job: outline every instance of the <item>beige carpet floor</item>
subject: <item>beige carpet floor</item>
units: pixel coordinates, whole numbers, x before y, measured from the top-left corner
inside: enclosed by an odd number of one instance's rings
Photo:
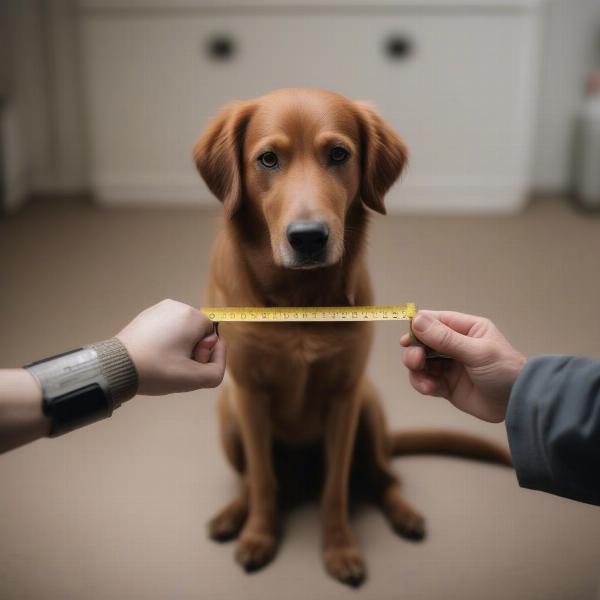
[[[0,599],[163,599],[204,598],[213,600],[330,599],[590,600],[598,596],[600,576],[600,509],[519,488],[512,471],[451,458],[417,457],[398,459],[394,465],[403,478],[406,496],[427,515],[429,537],[419,545],[395,537],[375,508],[365,507],[353,514],[353,523],[368,560],[369,579],[359,591],[348,589],[326,577],[319,557],[319,520],[316,500],[287,514],[283,541],[277,559],[263,571],[246,576],[233,561],[234,544],[215,545],[205,537],[205,522],[231,495],[236,481],[221,455],[216,430],[214,390],[161,398],[139,397],[122,408],[110,419],[56,440],[43,440],[0,457]],[[528,354],[565,352],[600,356],[600,219],[577,214],[563,202],[539,201],[520,216],[463,218],[398,216],[374,219],[369,252],[377,298],[382,304],[414,300],[424,307],[454,309],[487,315],[497,322],[514,344]],[[102,211],[91,206],[46,201],[0,222],[0,366],[13,366],[112,335],[139,310],[167,296],[199,305],[217,213],[197,210]],[[370,369],[383,394],[391,426],[433,425],[469,430],[505,441],[503,426],[484,424],[456,411],[442,399],[423,398],[412,390],[400,365],[398,339],[405,325],[380,324]]]

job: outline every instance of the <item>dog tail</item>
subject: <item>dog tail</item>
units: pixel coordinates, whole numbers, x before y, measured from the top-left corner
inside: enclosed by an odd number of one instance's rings
[[[398,431],[390,434],[390,448],[393,456],[417,454],[439,454],[455,456],[499,464],[512,467],[512,461],[509,451],[501,445],[481,437],[465,433],[442,430],[416,430],[412,431]]]

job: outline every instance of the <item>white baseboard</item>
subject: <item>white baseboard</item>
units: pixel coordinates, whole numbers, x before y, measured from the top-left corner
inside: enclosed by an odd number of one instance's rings
[[[195,184],[132,184],[101,184],[92,186],[93,196],[99,205],[109,207],[116,207],[125,206],[154,208],[177,207],[209,207],[217,205],[217,200],[213,197],[200,180]]]
[[[486,182],[478,181],[471,183],[447,180],[428,183],[416,182],[396,185],[389,193],[386,201],[389,213],[484,214],[511,214],[519,211],[525,206],[528,196],[527,186],[518,183],[498,181]],[[217,201],[209,192],[199,177],[191,177],[186,174],[175,180],[171,177],[153,181],[146,177],[123,180],[97,181],[92,187],[95,198],[100,205],[108,207],[143,207],[154,208],[177,207],[217,207]]]
[[[453,184],[449,183],[444,185],[437,184],[429,185],[413,185],[401,186],[392,190],[386,199],[386,203],[389,213],[432,213],[444,215],[475,214],[514,214],[524,209],[530,196],[528,187],[523,185],[494,183],[486,184]]]

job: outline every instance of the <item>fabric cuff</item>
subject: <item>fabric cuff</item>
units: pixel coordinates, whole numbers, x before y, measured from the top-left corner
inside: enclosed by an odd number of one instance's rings
[[[122,403],[136,395],[139,382],[139,377],[134,364],[127,350],[121,341],[114,336],[113,338],[91,344],[85,347],[95,350],[100,364],[101,371],[107,381],[112,403],[114,409],[118,408]]]
[[[513,386],[508,404],[505,422],[512,459],[518,480],[521,487],[538,490],[553,489],[553,474],[548,459],[541,442],[544,438],[536,429],[540,421],[538,414],[540,407],[535,388],[532,384],[534,373],[542,366],[544,357],[536,357],[528,360]]]

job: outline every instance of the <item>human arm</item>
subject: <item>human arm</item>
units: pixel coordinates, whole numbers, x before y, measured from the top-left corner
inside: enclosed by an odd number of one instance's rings
[[[197,310],[182,303],[166,300],[141,313],[112,339],[87,346],[73,354],[73,360],[67,358],[60,369],[55,369],[63,378],[61,385],[68,391],[74,387],[66,376],[77,364],[74,359],[84,357],[86,367],[95,370],[107,396],[105,406],[92,417],[79,419],[72,422],[76,427],[111,414],[112,410],[138,393],[146,395],[160,395],[219,385],[223,377],[225,365],[225,346],[213,331],[213,324]],[[60,357],[52,362],[42,362],[24,369],[0,370],[0,451],[5,451],[44,436],[53,434],[52,420],[43,413],[42,388],[45,384],[47,393],[54,381],[44,370],[48,365],[56,365]],[[75,391],[74,404],[85,398],[78,398]]]
[[[31,374],[24,369],[2,369],[0,373],[0,453],[48,435],[51,424],[49,419],[43,414],[41,389]]]
[[[506,425],[511,452],[520,486],[548,492],[580,501],[600,505],[600,361],[582,357],[568,356],[539,356],[530,359],[513,386],[506,416]]]
[[[403,361],[410,371],[410,380],[414,388],[423,394],[445,397],[459,409],[487,421],[498,422],[505,420],[512,458],[520,485],[591,503],[600,504],[600,374],[600,362],[585,358],[564,356],[540,356],[528,360],[509,343],[492,322],[481,317],[441,311],[421,311],[413,323],[413,328],[420,341],[455,360],[426,360],[423,347],[411,347],[408,336],[403,337]]]

